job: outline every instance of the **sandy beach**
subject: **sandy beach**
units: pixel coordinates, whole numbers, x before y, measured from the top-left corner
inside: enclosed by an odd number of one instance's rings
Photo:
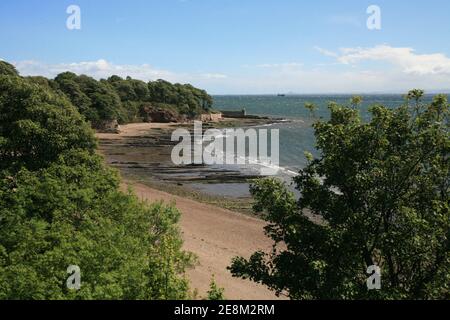
[[[264,221],[241,214],[176,196],[150,188],[144,185],[131,182],[125,182],[124,187],[131,185],[138,197],[151,202],[162,201],[169,203],[174,202],[182,214],[180,224],[183,236],[185,250],[195,253],[199,260],[199,265],[187,273],[191,283],[191,289],[197,289],[200,297],[203,297],[209,288],[210,281],[213,276],[219,286],[225,288],[225,295],[227,299],[258,299],[262,300],[273,299],[279,299],[265,287],[246,280],[235,278],[226,269],[230,264],[232,257],[241,256],[247,257],[256,250],[270,250],[272,242],[263,233]]]
[[[162,201],[175,204],[182,214],[180,224],[184,242],[184,249],[194,253],[198,258],[199,264],[188,272],[188,277],[191,283],[191,290],[197,290],[199,298],[203,298],[208,290],[213,275],[218,286],[225,288],[225,298],[230,299],[280,299],[275,294],[263,286],[250,281],[232,277],[227,268],[230,264],[233,257],[238,256],[248,257],[257,250],[271,251],[272,241],[264,235],[265,222],[260,219],[175,195],[155,189],[127,177],[123,184],[124,189],[131,185],[138,197],[149,202]],[[134,137],[145,137],[150,131],[157,132],[177,126],[177,124],[140,123],[121,126],[121,134],[96,134],[100,141],[100,150],[102,150],[102,144],[121,142]],[[107,161],[109,156],[106,154]]]
[[[134,123],[120,126],[120,134],[110,133],[96,133],[96,137],[99,139],[121,139],[129,137],[133,137],[147,134],[151,130],[167,129],[173,127],[180,126],[176,123]]]

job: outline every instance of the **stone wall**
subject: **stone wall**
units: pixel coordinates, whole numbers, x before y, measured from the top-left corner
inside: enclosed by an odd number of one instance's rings
[[[227,111],[225,110],[221,111],[223,117],[228,118],[244,118],[247,116],[246,111],[247,110],[243,109],[239,111]]]

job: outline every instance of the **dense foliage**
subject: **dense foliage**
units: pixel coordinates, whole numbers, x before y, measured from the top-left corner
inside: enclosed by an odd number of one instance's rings
[[[12,65],[4,61],[1,61],[0,59],[0,75],[17,76],[18,76],[18,73],[15,67]]]
[[[208,292],[207,293],[208,300],[216,301],[220,301],[225,300],[224,293],[224,288],[219,287],[213,278],[210,283],[210,288]]]
[[[61,90],[87,119],[92,122],[94,126],[102,120],[117,120],[121,123],[136,121],[140,120],[142,110],[152,108],[158,108],[174,110],[179,114],[189,117],[193,117],[209,110],[212,105],[212,98],[203,90],[198,89],[190,85],[172,84],[163,80],[151,81],[147,83],[127,77],[125,80],[118,76],[113,76],[105,80],[98,81],[90,77],[83,75],[78,76],[68,71],[57,76],[53,82],[55,89]]]
[[[80,114],[95,127],[101,127],[103,121],[117,120],[121,123],[127,123],[135,121],[142,121],[143,113],[153,109],[169,110],[180,117],[193,118],[203,113],[211,111],[213,101],[211,96],[205,91],[188,84],[175,84],[162,80],[145,82],[128,77],[124,79],[115,74],[106,80],[102,79],[98,81],[91,77],[84,75],[77,75],[71,72],[65,72],[58,75],[53,79],[47,79],[41,76],[28,77],[29,82],[37,84],[48,89],[53,92],[58,92],[67,97],[71,104],[76,107]],[[0,75],[11,76],[20,76],[14,66],[4,61],[0,61]]]
[[[177,224],[180,213],[172,207],[159,204],[148,205],[141,202],[132,194],[120,192],[120,180],[116,172],[105,165],[102,158],[95,153],[96,142],[92,131],[66,97],[55,89],[54,85],[42,77],[24,78],[2,71],[0,78],[0,299],[179,299],[188,297],[188,289],[183,270],[192,263],[193,257],[181,249],[182,243]],[[108,85],[81,77],[86,95],[79,94],[80,102],[87,96],[89,100],[101,105],[103,99],[116,99],[106,95]],[[68,289],[66,282],[69,276],[66,269],[71,265],[78,265],[81,271],[81,290]],[[63,82],[73,77],[69,74],[62,74],[57,81]]]
[[[0,170],[12,166],[19,167],[24,166],[31,169],[44,167],[56,160],[63,151],[75,148],[83,149],[93,152],[96,145],[92,131],[74,107],[62,96],[50,90],[46,90],[41,87],[19,77],[0,76]]]
[[[314,126],[320,158],[314,159],[309,154],[310,164],[293,180],[301,195],[299,200],[278,180],[270,179],[256,182],[251,189],[256,201],[255,210],[262,212],[269,223],[265,232],[274,240],[276,247],[272,253],[257,252],[249,259],[235,258],[230,269],[235,276],[248,278],[266,285],[277,292],[287,294],[294,299],[450,299],[450,217],[449,206],[450,166],[449,105],[445,95],[437,95],[429,106],[421,102],[422,90],[410,91],[404,107],[392,109],[378,105],[371,108],[371,120],[363,123],[357,109],[358,99],[353,99],[351,107],[330,104],[331,118],[327,121],[317,121]],[[367,268],[375,264],[381,268],[381,290],[367,290]]]

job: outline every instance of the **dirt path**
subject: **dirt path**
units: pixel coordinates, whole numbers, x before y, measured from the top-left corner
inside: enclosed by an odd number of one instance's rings
[[[192,289],[197,288],[200,296],[204,296],[209,288],[210,280],[214,274],[218,286],[225,288],[225,295],[227,299],[278,299],[273,293],[264,287],[247,280],[233,278],[226,267],[230,265],[231,259],[237,255],[248,257],[257,250],[271,250],[271,241],[263,233],[264,222],[260,220],[230,211],[173,195],[153,189],[141,184],[128,182],[133,188],[138,197],[151,202],[161,200],[168,202],[175,201],[177,208],[182,212],[181,226],[184,242],[184,249],[193,252],[198,256],[200,264],[188,273]]]

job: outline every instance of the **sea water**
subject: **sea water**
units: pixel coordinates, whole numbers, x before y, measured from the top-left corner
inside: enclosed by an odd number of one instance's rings
[[[285,181],[295,193],[295,189],[292,183],[292,178],[296,176],[300,169],[304,168],[307,163],[305,151],[312,153],[316,157],[320,157],[320,150],[316,149],[313,125],[318,119],[327,120],[331,114],[328,108],[331,101],[342,105],[350,105],[350,100],[353,95],[288,95],[284,96],[270,95],[218,95],[213,97],[214,101],[213,108],[217,110],[241,110],[245,107],[246,114],[286,119],[287,121],[272,124],[267,126],[253,128],[279,129],[279,169],[277,177]],[[358,108],[364,121],[370,120],[369,106],[382,105],[391,108],[396,108],[406,103],[404,95],[396,94],[374,94],[370,95],[362,95],[363,101]],[[203,184],[199,183],[192,186],[203,192],[215,195],[223,195],[233,197],[246,197],[250,196],[248,183]],[[231,167],[223,164],[222,168],[227,169],[239,170],[244,175],[250,175],[257,174],[262,164],[256,159],[245,165]],[[314,119],[309,111],[305,107],[306,102],[315,104],[317,108]],[[432,101],[433,95],[426,95],[423,99],[424,104]],[[215,166],[216,170],[222,166]]]

